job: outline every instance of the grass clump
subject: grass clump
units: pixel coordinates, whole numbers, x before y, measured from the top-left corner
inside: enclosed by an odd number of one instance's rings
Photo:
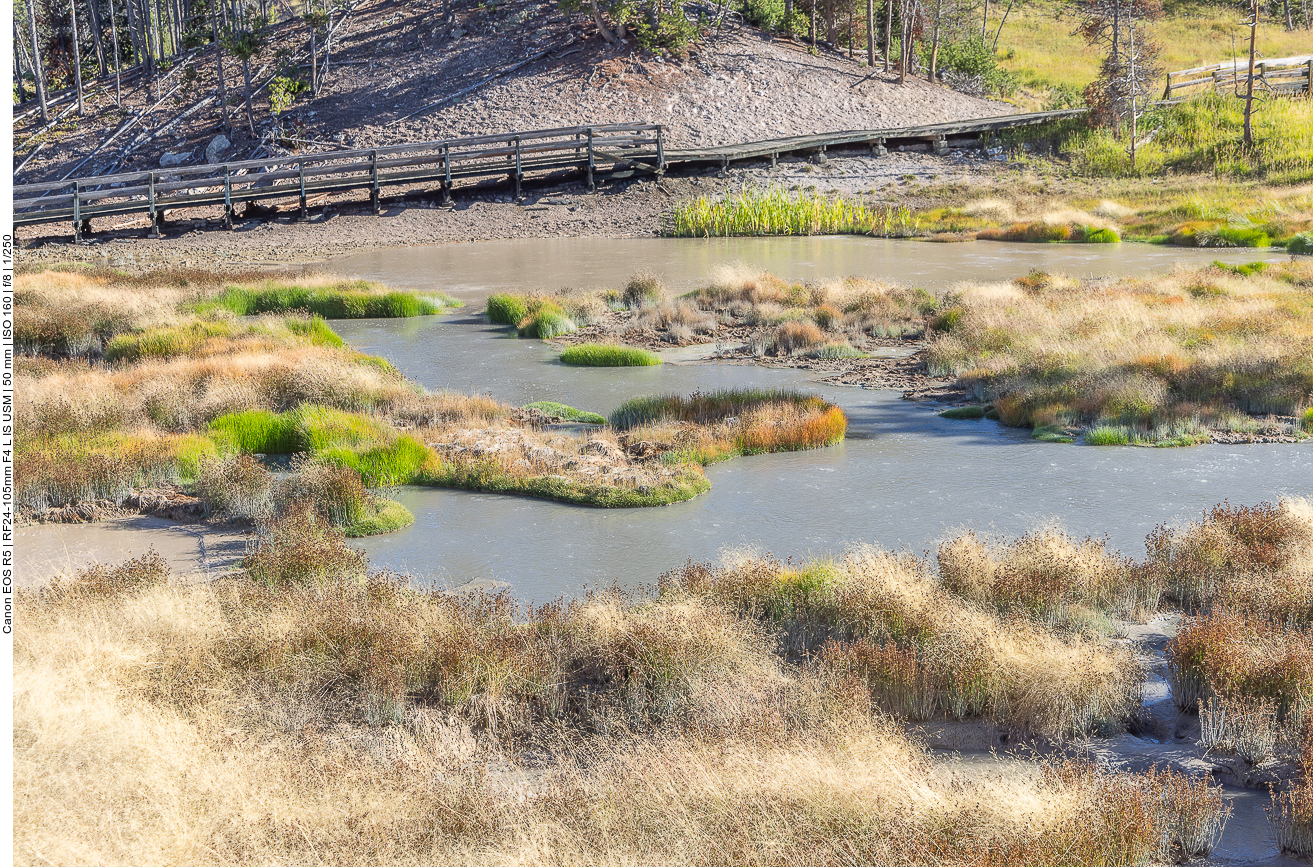
[[[664,587],[713,599],[770,626],[789,659],[818,658],[823,669],[864,682],[875,705],[902,719],[986,717],[1054,737],[1115,728],[1137,707],[1139,671],[1129,653],[1078,637],[1063,639],[1025,621],[1007,622],[971,607],[937,587],[925,564],[912,557],[863,548],[851,550],[840,564],[815,563],[793,567],[768,558],[751,558],[719,568],[692,563],[663,577]]]
[[[842,411],[818,397],[787,390],[750,389],[732,389],[706,393],[697,392],[687,398],[675,395],[635,398],[623,404],[612,413],[611,422],[616,428],[641,435],[645,438],[673,435],[667,427],[693,424],[704,427],[702,432],[689,431],[685,438],[690,443],[683,453],[703,464],[740,454],[752,454],[823,447],[842,441],[848,423]]]
[[[221,416],[209,424],[209,432],[214,439],[228,448],[255,454],[288,454],[304,450],[306,445],[295,416],[290,413],[274,413],[260,408]]]
[[[549,303],[543,305],[529,314],[517,324],[517,331],[520,336],[547,339],[576,330],[577,326],[559,306]]]
[[[359,280],[300,285],[269,280],[257,285],[233,285],[197,306],[198,312],[218,308],[242,316],[303,310],[326,319],[393,318],[433,315],[447,307],[458,306],[458,302],[440,293],[423,296],[417,293],[391,290],[378,284]]]
[[[549,416],[559,418],[563,421],[587,424],[604,425],[608,423],[606,417],[596,413],[580,410],[554,401],[540,401],[525,405],[525,409],[536,409]]]
[[[650,272],[640,272],[630,279],[622,293],[622,301],[627,308],[632,309],[654,306],[665,302],[668,297],[668,291],[658,276]]]
[[[414,524],[415,517],[404,505],[393,500],[376,498],[369,505],[369,513],[355,522],[344,527],[344,535],[348,538],[358,538],[391,533]]]
[[[561,353],[560,360],[569,365],[604,367],[647,366],[662,364],[662,358],[655,353],[641,348],[620,346],[611,344],[583,343],[568,347]]]
[[[288,508],[281,514],[257,525],[257,532],[241,565],[253,580],[272,588],[294,585],[331,583],[364,580],[368,560],[364,554],[346,545],[344,533],[309,504],[302,503]]]
[[[704,197],[677,205],[671,218],[664,228],[664,234],[677,237],[854,234],[888,237],[906,237],[918,234],[919,226],[910,209],[904,206],[882,207],[838,197],[823,197],[819,192],[794,194],[781,186],[745,187],[736,195],[713,201]]]
[[[953,420],[976,420],[984,418],[986,413],[987,405],[970,405],[972,406],[953,407],[946,409],[939,413],[940,417]]]
[[[491,323],[515,326],[529,314],[529,307],[525,297],[511,293],[494,293],[488,297],[485,313]]]
[[[1118,243],[1122,240],[1116,229],[1110,226],[1093,226],[1074,223],[1040,221],[1016,223],[1004,228],[984,228],[977,233],[977,237],[983,240],[992,240],[1054,243],[1063,242],[1099,244]]]

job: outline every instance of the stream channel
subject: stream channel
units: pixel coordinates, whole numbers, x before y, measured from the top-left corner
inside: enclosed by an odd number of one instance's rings
[[[1144,538],[1158,523],[1188,520],[1225,499],[1242,504],[1313,493],[1313,453],[1307,445],[1210,445],[1178,450],[1045,444],[996,423],[940,420],[934,406],[903,401],[898,392],[822,385],[814,372],[680,361],[649,368],[576,368],[560,364],[552,347],[488,325],[479,312],[488,293],[501,290],[620,286],[639,270],[656,272],[675,293],[702,284],[718,264],[743,263],[795,280],[857,275],[940,289],[960,280],[1009,280],[1034,268],[1080,276],[1164,272],[1178,262],[1281,260],[1282,251],[1192,250],[1144,245],[941,244],[832,237],[700,240],[583,238],[519,240],[365,252],[329,264],[332,270],[421,291],[440,288],[467,304],[455,314],[417,319],[335,321],[333,326],[353,348],[383,356],[425,387],[483,392],[516,405],[548,399],[606,414],[630,396],[748,386],[795,387],[817,392],[843,408],[851,420],[847,442],[828,449],[736,459],[707,468],[713,490],[689,502],[653,509],[602,510],[517,497],[409,487],[396,495],[416,516],[416,525],[397,533],[361,541],[375,567],[398,570],[425,584],[507,586],[517,597],[540,601],[602,585],[650,583],[687,559],[713,559],[725,548],[764,550],[782,558],[837,555],[856,542],[923,552],[970,526],[980,532],[1015,535],[1052,522],[1079,536],[1106,534],[1116,549],[1142,556]]]

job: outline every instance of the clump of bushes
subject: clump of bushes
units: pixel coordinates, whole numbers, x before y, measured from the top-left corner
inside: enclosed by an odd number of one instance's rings
[[[1313,233],[1307,232],[1303,232],[1293,236],[1288,242],[1286,246],[1287,252],[1298,255],[1313,255]]]
[[[640,272],[630,279],[626,285],[622,295],[623,302],[627,308],[634,309],[657,305],[667,300],[668,293],[664,285],[658,276],[650,272]]]
[[[252,579],[273,588],[291,585],[335,583],[345,581],[360,581],[365,578],[368,561],[364,553],[349,547],[345,542],[344,532],[309,503],[291,504],[280,514],[260,523],[242,564]]]
[[[252,522],[269,515],[273,507],[274,480],[272,474],[249,453],[238,453],[224,459],[202,461],[201,470],[195,483],[196,492],[210,513],[220,515],[230,520]]]
[[[661,357],[655,353],[641,348],[620,346],[612,344],[583,343],[568,347],[561,354],[560,359],[563,363],[571,365],[604,367],[647,366],[658,365],[662,363]]]

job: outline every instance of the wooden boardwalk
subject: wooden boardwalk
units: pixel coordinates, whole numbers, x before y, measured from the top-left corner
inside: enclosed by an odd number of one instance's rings
[[[823,154],[827,148],[867,147],[878,156],[894,145],[917,144],[941,154],[954,145],[973,146],[999,132],[1079,116],[1084,108],[896,128],[834,132],[706,148],[666,150],[660,125],[632,123],[528,131],[212,165],[185,166],[13,186],[13,209],[15,226],[67,222],[77,240],[92,229],[92,219],[132,214],[148,215],[150,236],[159,238],[166,211],[189,208],[222,206],[227,226],[232,227],[239,204],[294,198],[299,219],[307,220],[311,196],[366,190],[376,214],[385,188],[433,185],[444,203],[449,203],[457,180],[506,179],[519,199],[525,177],[549,178],[554,171],[577,170],[594,190],[597,177],[622,178],[641,173],[660,174],[673,167],[692,171],[709,166],[724,169],[735,162],[771,159],[793,154]]]

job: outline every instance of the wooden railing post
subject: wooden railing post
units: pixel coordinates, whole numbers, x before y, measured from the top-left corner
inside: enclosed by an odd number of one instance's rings
[[[1172,86],[1172,73],[1168,72],[1166,75],[1166,85],[1162,99],[1166,100],[1171,98]]]
[[[226,163],[224,167],[224,224],[226,228],[231,230],[234,226],[230,168]]]
[[[1306,95],[1313,99],[1313,57],[1308,61],[1307,68],[1307,74],[1305,90]]]
[[[590,126],[587,130],[587,179],[588,187],[590,192],[595,192],[596,188],[594,174],[595,166],[593,144],[593,139],[594,131]]]
[[[514,159],[515,163],[514,172],[514,197],[517,202],[521,199],[522,173],[521,144],[521,139],[517,135],[514,140]]]
[[[73,217],[74,237],[75,243],[81,243],[82,239],[82,232],[80,200],[81,185],[79,181],[74,181],[73,186]]]
[[[444,168],[444,180],[442,186],[442,200],[441,204],[445,207],[449,207],[453,205],[452,194],[452,176],[450,147],[448,143],[444,142],[442,149]]]
[[[370,156],[371,164],[371,177],[372,181],[371,192],[371,203],[372,213],[377,216],[380,212],[380,192],[378,170],[378,157],[377,150],[371,150]]]
[[[657,164],[657,172],[658,176],[663,175],[666,169],[666,165],[664,156],[663,127],[658,125],[656,132]]]
[[[159,239],[161,237],[160,226],[161,221],[157,207],[155,186],[156,184],[156,176],[154,171],[148,173],[148,188],[149,216],[151,227],[147,237]]]
[[[298,170],[299,196],[299,210],[297,222],[305,222],[308,220],[307,199],[305,183],[304,164],[304,159],[302,158],[297,160]]]

